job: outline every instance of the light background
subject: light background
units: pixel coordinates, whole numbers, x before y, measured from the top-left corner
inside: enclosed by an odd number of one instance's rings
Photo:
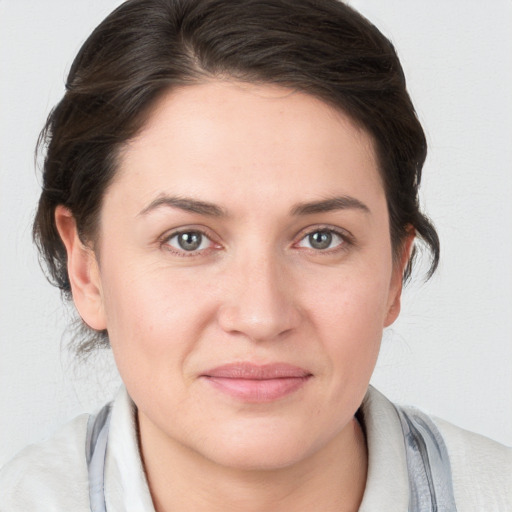
[[[416,278],[405,292],[401,319],[385,333],[380,360],[372,382],[396,402],[413,404],[433,414],[512,446],[512,30],[512,0],[439,0],[351,0],[351,4],[373,21],[396,45],[408,78],[409,89],[428,136],[430,151],[424,174],[422,201],[427,212],[434,220],[442,241],[442,261],[437,275],[426,285]],[[62,95],[64,80],[73,58],[86,36],[120,1],[108,0],[0,0],[0,449],[0,465],[26,444],[48,436],[60,425],[80,412],[92,411],[112,396],[119,382],[107,351],[85,365],[75,362],[62,339],[68,320],[58,294],[44,279],[31,240],[31,222],[39,192],[39,177],[34,168],[34,143],[49,111]]]

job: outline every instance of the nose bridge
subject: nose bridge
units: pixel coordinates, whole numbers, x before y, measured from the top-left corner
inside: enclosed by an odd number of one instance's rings
[[[219,314],[219,322],[225,331],[242,334],[254,341],[261,341],[275,338],[291,330],[298,324],[299,314],[293,299],[293,284],[282,260],[272,249],[253,251],[245,251],[233,262],[232,273],[228,278],[229,282],[227,293]]]

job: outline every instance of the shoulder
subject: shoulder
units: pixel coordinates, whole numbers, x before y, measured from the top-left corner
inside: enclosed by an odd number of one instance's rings
[[[464,510],[473,511],[491,510],[496,511],[512,511],[512,449],[485,437],[465,430],[438,418],[431,418],[439,430],[445,442],[450,459],[455,497],[457,502],[465,505]]]
[[[444,472],[442,459],[448,460],[454,499],[458,510],[466,512],[512,512],[512,449],[485,437],[465,430],[445,421],[429,415],[415,408],[395,405],[374,388],[370,387],[362,405],[363,418],[366,429],[369,454],[369,466],[367,486],[367,501],[373,505],[363,510],[375,510],[387,494],[389,487],[393,489],[393,499],[400,497],[401,505],[394,510],[405,510],[412,478],[417,483],[421,483],[416,472],[407,467],[414,464],[414,457],[420,453],[422,459],[426,456],[438,476]],[[424,446],[415,445],[407,426],[399,418],[405,412],[408,418],[413,420],[413,428],[419,428],[423,441],[434,440],[430,445],[427,441]],[[392,470],[393,478],[389,478]]]
[[[0,470],[0,512],[58,510],[89,511],[87,467],[85,444],[89,415],[84,414],[76,418],[66,425],[52,438],[37,444],[28,446]]]

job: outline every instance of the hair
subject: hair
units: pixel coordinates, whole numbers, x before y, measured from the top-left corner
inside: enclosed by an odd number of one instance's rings
[[[439,239],[431,221],[420,211],[418,191],[427,150],[426,139],[407,91],[404,74],[393,45],[376,27],[354,10],[338,0],[128,0],[109,15],[93,32],[82,46],[72,65],[67,79],[65,95],[50,114],[38,142],[38,150],[45,152],[42,190],[33,228],[34,238],[47,269],[49,280],[60,289],[66,299],[71,299],[66,251],[55,224],[55,208],[62,204],[72,212],[82,242],[93,242],[105,191],[115,176],[120,149],[141,130],[157,100],[168,90],[217,78],[284,86],[312,95],[343,111],[373,138],[387,200],[392,247],[396,257],[411,228],[431,251],[431,265],[426,278],[433,274],[439,262]],[[78,351],[84,353],[97,346],[108,345],[108,333],[85,330],[89,332],[79,340]],[[404,281],[411,275],[412,257],[404,273]]]

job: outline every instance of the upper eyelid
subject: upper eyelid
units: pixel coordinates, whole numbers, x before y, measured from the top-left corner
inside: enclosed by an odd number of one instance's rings
[[[312,226],[309,226],[300,230],[297,234],[295,238],[296,241],[300,241],[305,237],[313,233],[321,231],[328,231],[336,234],[348,241],[353,241],[354,237],[349,231],[343,228],[330,225],[316,225]]]
[[[211,230],[205,227],[197,226],[187,226],[166,230],[162,235],[158,237],[159,241],[164,242],[175,236],[185,233],[192,232],[197,232],[206,237],[213,242],[216,237],[213,235]]]

